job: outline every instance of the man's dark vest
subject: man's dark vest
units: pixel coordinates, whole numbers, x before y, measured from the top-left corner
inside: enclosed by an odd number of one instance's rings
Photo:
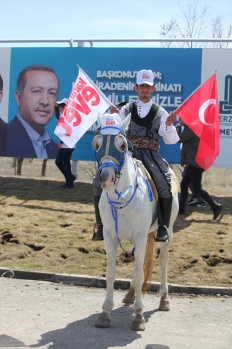
[[[126,107],[127,112],[128,110],[128,114],[131,113],[131,121],[140,126],[146,128],[146,133],[142,136],[146,136],[151,138],[155,137],[158,141],[159,140],[159,136],[157,137],[160,124],[160,118],[157,118],[157,123],[156,121],[154,125],[154,119],[156,118],[159,107],[159,106],[154,103],[152,105],[148,114],[144,118],[140,118],[137,111],[137,106],[135,102],[131,103],[129,103]],[[129,135],[132,131],[133,132],[131,128],[131,123],[128,132]],[[153,131],[154,133],[154,130],[157,135],[151,133],[150,131],[153,127]]]
[[[158,133],[160,125],[161,117],[162,116],[158,115],[159,106],[153,103],[148,113],[144,118],[140,118],[137,111],[137,107],[136,103],[131,103],[126,105],[126,107],[127,115],[131,112],[131,119],[128,131],[127,132],[127,136],[132,143],[134,147],[143,148],[147,148],[151,150],[158,151],[159,149],[159,141],[161,137]]]

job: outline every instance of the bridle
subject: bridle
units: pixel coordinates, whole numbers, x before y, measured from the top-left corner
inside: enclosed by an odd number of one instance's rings
[[[125,160],[125,155],[130,156],[128,149],[128,144],[130,141],[126,138],[125,133],[122,129],[114,126],[105,126],[101,128],[100,134],[103,138],[101,147],[97,150],[95,150],[95,155],[98,167],[99,176],[101,177],[101,173],[102,169],[110,167],[114,168],[116,173],[114,182],[113,184],[115,188],[115,193],[117,194],[119,202],[111,201],[107,192],[107,198],[110,205],[114,204],[116,208],[122,208],[128,205],[132,200],[136,190],[138,186],[137,183],[137,166],[133,161],[135,171],[131,183],[128,187],[124,193],[117,191],[117,184],[121,176],[121,171],[123,167]],[[118,135],[122,135],[125,139],[127,145],[122,149],[120,149],[115,145]],[[116,135],[107,134],[109,135],[102,135],[101,132],[106,129],[115,129],[120,132]],[[128,202],[125,204],[125,198],[127,194],[131,191],[134,186],[134,190]],[[113,160],[111,162],[109,161],[104,162],[105,159]],[[135,186],[134,184],[135,180],[136,182]]]
[[[102,169],[109,167],[113,167],[115,170],[116,174],[115,178],[114,185],[115,186],[120,178],[121,174],[121,171],[125,161],[125,151],[127,150],[126,146],[123,150],[118,149],[115,145],[115,141],[117,137],[119,135],[123,135],[125,138],[125,134],[122,129],[115,126],[103,126],[105,127],[101,127],[101,130],[99,134],[101,135],[103,139],[103,143],[101,147],[97,151],[95,148],[95,156],[97,164],[99,175],[101,178],[101,173]],[[110,135],[112,134],[106,135],[102,135],[104,134],[100,133],[106,129],[115,129],[119,132],[118,135]],[[113,161],[111,162],[108,161],[104,162],[105,159],[109,159]]]
[[[126,145],[124,149],[118,149],[115,144],[116,136],[110,135],[101,135],[103,138],[103,142],[101,147],[97,152],[95,148],[95,155],[98,166],[99,175],[101,176],[102,169],[109,167],[113,167],[116,172],[114,184],[114,191],[117,196],[117,201],[112,200],[110,199],[108,191],[105,191],[108,203],[111,207],[111,211],[113,219],[114,219],[116,236],[119,244],[123,251],[128,255],[134,254],[134,250],[130,253],[125,250],[121,244],[120,240],[118,236],[118,209],[122,209],[131,203],[138,187],[137,178],[138,169],[136,164],[137,163],[133,162],[134,166],[134,173],[131,182],[127,188],[123,193],[117,189],[117,185],[122,174],[122,169],[125,162],[125,156],[131,156],[128,150],[128,146],[129,140],[125,136],[125,134],[123,130],[113,126],[107,126],[100,129],[102,130],[112,128],[119,130],[119,135],[123,135],[126,141]],[[125,197],[131,192],[130,198],[125,202]],[[112,161],[108,161],[104,162],[104,159],[111,159]]]

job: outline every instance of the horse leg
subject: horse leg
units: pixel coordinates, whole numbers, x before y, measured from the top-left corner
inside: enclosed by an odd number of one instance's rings
[[[161,296],[159,308],[159,310],[164,311],[169,311],[170,309],[169,298],[168,294],[167,275],[167,268],[168,264],[169,254],[170,239],[169,238],[169,242],[161,242],[160,245],[160,256],[161,276],[160,295]]]
[[[171,216],[169,227],[169,240],[165,242],[160,243],[160,255],[161,275],[161,280],[160,293],[161,297],[160,301],[159,310],[164,311],[169,311],[170,309],[169,299],[168,294],[167,275],[167,271],[169,255],[169,248],[171,244],[173,235],[173,226],[175,221],[178,214],[179,207],[178,200],[178,193],[177,193],[173,196],[173,200]]]
[[[144,261],[144,257],[146,246],[146,240],[143,235],[139,242],[137,241],[135,245],[135,260],[133,273],[133,277],[131,281],[131,286],[135,291],[134,313],[135,313],[132,323],[131,329],[137,331],[144,331],[145,329],[145,320],[143,316],[143,312],[142,291],[142,287],[144,279],[143,265]],[[136,250],[136,245],[141,247],[137,248]]]
[[[113,308],[114,304],[113,299],[113,293],[114,283],[116,276],[116,262],[117,248],[117,244],[116,240],[108,236],[108,234],[104,234],[104,237],[107,256],[107,260],[106,281],[106,296],[102,307],[103,311],[102,312],[99,316],[95,323],[95,327],[103,328],[107,328],[110,327],[111,323],[111,312]]]
[[[144,271],[144,281],[142,289],[143,295],[146,291],[147,286],[147,282],[148,282],[152,280],[152,276],[154,260],[154,234],[155,233],[151,232],[148,235],[147,240],[145,256],[143,269]],[[127,304],[133,304],[135,299],[135,289],[131,286],[129,290],[123,299],[122,303]]]

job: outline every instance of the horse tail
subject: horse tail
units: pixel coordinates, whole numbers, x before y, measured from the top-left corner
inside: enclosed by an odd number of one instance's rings
[[[144,280],[142,288],[143,295],[144,294],[148,289],[147,283],[150,282],[151,282],[152,278],[153,267],[154,263],[154,244],[155,246],[154,239],[154,232],[150,232],[148,235],[147,240],[146,250],[144,260],[144,267],[143,265],[144,273]]]

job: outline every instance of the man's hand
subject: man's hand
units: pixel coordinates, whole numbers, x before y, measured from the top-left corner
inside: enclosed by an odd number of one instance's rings
[[[110,109],[110,113],[112,114],[115,113],[119,114],[119,109],[114,105],[112,105]]]
[[[175,113],[176,112],[172,112],[167,118],[166,121],[166,125],[169,126],[171,125],[176,121],[177,117]]]

